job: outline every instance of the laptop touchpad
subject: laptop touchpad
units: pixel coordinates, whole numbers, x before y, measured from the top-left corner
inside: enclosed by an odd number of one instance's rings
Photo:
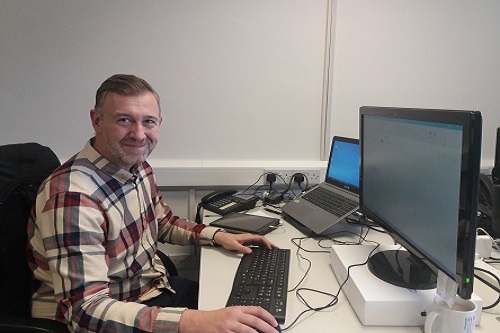
[[[300,203],[302,204],[295,206],[294,210],[296,214],[301,216],[305,216],[313,212],[314,210],[315,209],[311,207],[303,202]]]

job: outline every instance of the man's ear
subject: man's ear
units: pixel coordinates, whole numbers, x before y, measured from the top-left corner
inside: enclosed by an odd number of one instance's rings
[[[97,133],[97,131],[98,127],[101,120],[99,116],[97,111],[95,109],[91,109],[93,110],[90,110],[90,114],[91,122],[92,126]]]

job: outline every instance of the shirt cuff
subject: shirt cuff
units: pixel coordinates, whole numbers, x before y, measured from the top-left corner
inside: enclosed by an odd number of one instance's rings
[[[177,333],[181,316],[186,309],[187,308],[177,308],[165,307],[160,309],[154,321],[154,325],[153,330],[154,333],[173,333]]]
[[[214,237],[216,233],[222,230],[224,230],[218,227],[213,227],[207,226],[201,231],[200,236],[200,245],[215,245],[214,241]]]

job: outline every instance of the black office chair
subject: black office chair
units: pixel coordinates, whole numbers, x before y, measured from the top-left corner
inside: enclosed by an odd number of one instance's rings
[[[0,146],[0,332],[29,332],[52,333],[68,333],[67,325],[57,321],[31,317],[31,293],[37,288],[33,284],[33,279],[31,271],[28,266],[26,255],[27,237],[27,222],[31,208],[34,202],[38,188],[43,180],[56,168],[60,165],[58,158],[51,149],[36,143],[26,143]],[[178,275],[176,267],[168,256],[158,251],[158,255],[171,276]]]
[[[68,332],[66,325],[52,320],[31,318],[30,313],[30,304],[33,278],[26,259],[27,229],[27,220],[39,186],[44,179],[56,168],[60,165],[59,159],[50,148],[34,143],[0,145],[0,296],[0,332]]]

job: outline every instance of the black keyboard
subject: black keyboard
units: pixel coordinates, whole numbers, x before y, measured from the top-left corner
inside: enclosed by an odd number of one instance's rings
[[[253,248],[251,254],[244,254],[241,260],[237,271],[235,277],[232,289],[226,306],[241,305],[249,305],[260,306],[273,314],[277,321],[281,324],[285,322],[288,281],[288,277],[290,262],[290,249],[270,249]]]
[[[341,217],[347,214],[358,207],[358,201],[352,200],[334,192],[325,189],[321,187],[318,187],[303,195],[303,199],[304,199],[329,212],[339,217]]]

